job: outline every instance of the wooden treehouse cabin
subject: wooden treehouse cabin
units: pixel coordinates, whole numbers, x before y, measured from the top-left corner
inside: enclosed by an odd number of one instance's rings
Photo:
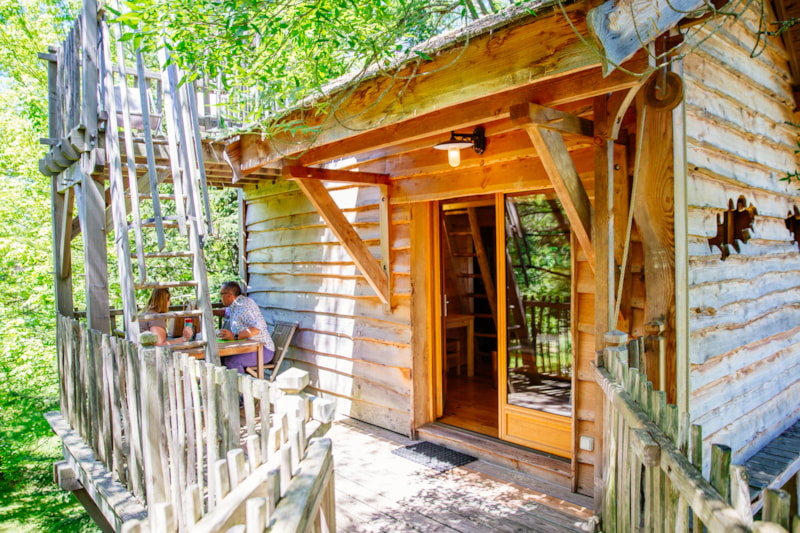
[[[333,413],[455,449],[590,496],[601,531],[799,531],[797,473],[800,468],[800,213],[797,173],[798,29],[775,32],[775,21],[800,19],[800,4],[791,1],[592,0],[569,2],[535,1],[480,20],[468,29],[424,44],[424,52],[389,73],[343,84],[331,92],[329,114],[287,109],[280,119],[304,123],[313,133],[264,138],[256,132],[218,138],[224,100],[199,82],[181,85],[174,65],[151,72],[89,0],[68,41],[50,53],[50,148],[40,167],[53,181],[53,223],[63,409],[51,422],[66,444],[61,486],[80,487],[115,529],[135,518],[182,531],[217,531],[212,514],[253,515],[263,531],[290,503],[310,507],[308,527],[330,527],[329,447],[323,439],[305,449],[306,436],[323,433]],[[196,305],[170,311],[169,318],[197,317],[206,333],[215,329],[203,251],[204,238],[213,231],[207,194],[210,185],[239,189],[241,275],[269,324],[297,324],[286,353],[288,407],[271,407],[278,388],[219,371],[220,347],[211,334],[185,348],[203,351],[205,362],[138,344],[142,292],[158,286],[182,287]],[[238,449],[232,404],[239,393],[246,401],[249,469],[215,465],[225,451]],[[312,460],[320,479],[300,504],[283,499],[299,462]],[[86,308],[76,322],[70,249],[82,236]],[[156,264],[186,262],[187,274],[175,280],[156,279]],[[103,460],[103,475],[82,470],[72,445]],[[106,244],[113,230],[119,285],[108,280]],[[274,497],[253,498],[243,488],[261,483]],[[114,337],[111,316],[121,316],[125,342]],[[282,475],[266,481],[260,460]],[[103,482],[113,483],[115,497],[106,497]],[[226,464],[244,464],[235,453]],[[177,497],[191,485],[191,499]]]

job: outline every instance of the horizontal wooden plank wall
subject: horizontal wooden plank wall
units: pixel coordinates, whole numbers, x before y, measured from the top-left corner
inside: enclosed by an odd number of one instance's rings
[[[246,209],[246,254],[249,294],[264,311],[268,322],[285,321],[299,324],[285,359],[293,365],[309,372],[312,392],[335,400],[340,413],[407,435],[411,432],[411,360],[409,233],[410,209],[406,206],[392,207],[391,269],[394,307],[389,313],[346,252],[300,190],[291,183],[280,180],[245,189]],[[379,188],[370,186],[352,187],[338,184],[329,189],[334,200],[377,259],[380,255]]]
[[[764,51],[755,58],[749,57],[756,43],[761,4],[757,2],[737,23],[727,23],[712,36],[702,29],[695,39],[709,38],[684,60],[686,92],[689,218],[689,247],[691,395],[690,408],[692,423],[703,426],[705,447],[717,442],[733,448],[733,463],[741,463],[800,416],[800,303],[800,252],[783,222],[789,211],[800,204],[797,183],[789,184],[779,179],[798,169],[797,146],[798,128],[786,123],[796,121],[786,53],[779,39],[770,38]],[[707,240],[717,234],[717,221],[732,198],[734,204],[741,195],[758,210],[752,238],[722,262],[719,248],[710,249]]]

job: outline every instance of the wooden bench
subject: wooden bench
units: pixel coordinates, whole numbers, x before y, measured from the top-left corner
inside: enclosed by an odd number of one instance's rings
[[[747,473],[753,512],[757,512],[763,506],[763,490],[768,489],[779,489],[789,481],[800,469],[800,419],[746,461],[744,465]]]

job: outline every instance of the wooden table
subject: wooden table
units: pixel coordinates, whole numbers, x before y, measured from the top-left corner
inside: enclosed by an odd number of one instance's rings
[[[264,367],[263,354],[263,343],[253,340],[248,339],[229,341],[225,341],[217,339],[219,350],[219,355],[221,359],[225,357],[235,355],[257,351],[257,376],[263,376]],[[183,350],[175,349],[175,352],[184,353],[198,359],[204,359],[205,352],[204,347],[200,347]]]
[[[474,375],[474,315],[466,315],[456,314],[454,315],[447,315],[445,318],[445,330],[464,327],[467,331],[467,375],[470,377]]]

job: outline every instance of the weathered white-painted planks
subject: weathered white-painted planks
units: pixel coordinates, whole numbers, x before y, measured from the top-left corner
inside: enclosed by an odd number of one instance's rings
[[[394,307],[390,310],[382,304],[350,257],[304,195],[299,190],[281,185],[280,179],[275,185],[277,193],[271,195],[267,186],[247,190],[247,253],[249,293],[263,309],[268,320],[289,320],[300,324],[287,357],[291,364],[309,372],[312,388],[316,393],[337,398],[337,407],[341,413],[406,434],[410,431],[411,390],[410,263],[410,211],[405,205],[391,208],[390,270]],[[380,190],[376,187],[330,185],[326,187],[344,215],[376,258],[380,257]]]
[[[798,168],[797,129],[792,126],[794,102],[786,56],[779,39],[770,38],[762,54],[751,58],[761,12],[753,6],[736,22],[729,22],[711,37],[704,28],[693,39],[708,39],[684,59],[686,94],[689,221],[689,268],[691,388],[690,411],[693,422],[703,425],[706,448],[712,442],[731,445],[734,460],[748,456],[781,430],[785,421],[798,418],[797,396],[800,389],[800,368],[796,355],[800,347],[800,252],[783,220],[795,205],[800,206],[798,187],[780,179]],[[717,234],[717,216],[742,195],[759,210],[750,240],[723,262],[718,248],[709,248],[707,239]]]

